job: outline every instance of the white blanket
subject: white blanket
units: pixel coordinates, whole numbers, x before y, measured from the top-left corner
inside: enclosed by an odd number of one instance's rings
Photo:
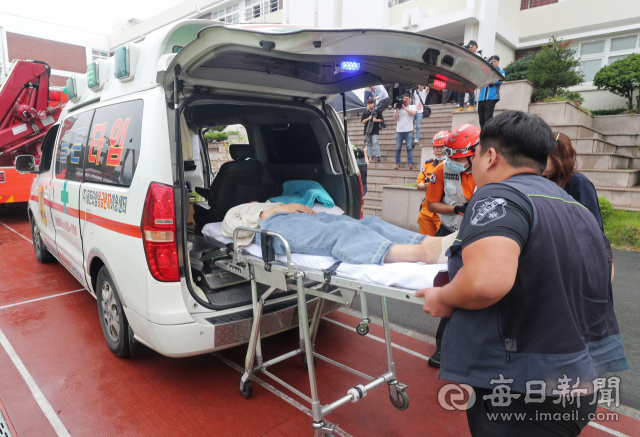
[[[337,270],[337,274],[351,278],[361,282],[391,287],[396,287],[411,290],[415,290],[432,287],[435,276],[441,271],[447,271],[447,264],[438,264],[430,265],[422,263],[391,263],[380,265],[367,265],[349,264],[342,262]],[[316,256],[297,253],[292,253],[292,261],[297,265],[320,270],[324,270],[339,261],[332,257]],[[222,223],[210,223],[203,227],[202,233],[225,243],[231,242],[233,240],[223,237],[220,232]],[[256,257],[262,258],[261,248],[254,243],[242,248]],[[286,263],[286,255],[276,255],[277,260]]]

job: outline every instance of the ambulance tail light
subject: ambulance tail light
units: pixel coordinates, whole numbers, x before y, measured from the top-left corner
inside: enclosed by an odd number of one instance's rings
[[[146,259],[151,274],[156,280],[164,282],[174,282],[180,280],[176,236],[174,198],[172,186],[152,182],[149,188],[146,198],[143,212],[141,228]]]
[[[364,218],[363,210],[364,208],[364,192],[362,180],[361,175],[359,172],[357,175],[360,187],[361,200],[360,213],[360,219]]]

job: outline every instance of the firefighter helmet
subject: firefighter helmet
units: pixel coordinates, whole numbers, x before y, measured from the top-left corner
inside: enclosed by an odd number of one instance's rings
[[[450,158],[460,158],[472,156],[479,141],[480,133],[480,129],[474,125],[468,124],[463,124],[452,130],[449,136],[445,141],[443,152],[444,155]]]
[[[449,138],[450,134],[448,131],[439,131],[434,135],[432,145],[437,147],[441,147],[445,145],[445,141]]]

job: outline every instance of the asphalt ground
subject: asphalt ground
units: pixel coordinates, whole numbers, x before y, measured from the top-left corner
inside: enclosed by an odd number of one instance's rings
[[[614,256],[615,274],[613,283],[614,305],[624,346],[630,369],[621,373],[606,375],[620,377],[620,392],[621,404],[640,411],[640,252],[618,250],[614,249]],[[440,320],[423,312],[420,307],[400,301],[389,300],[388,305],[391,322],[412,331],[434,337]],[[367,301],[370,314],[381,318],[379,298],[369,296]],[[360,311],[360,302],[356,300],[353,306],[353,310]]]
[[[180,359],[167,358],[155,353],[132,359],[117,359],[106,346],[99,320],[96,302],[59,263],[39,264],[34,258],[29,224],[25,212],[21,210],[0,216],[0,404],[0,412],[7,422],[14,437],[83,436],[170,436],[174,435],[248,437],[311,436],[311,417],[306,401],[263,375],[257,375],[251,399],[242,399],[238,386],[247,346],[240,346],[212,354]],[[465,411],[447,411],[438,404],[438,392],[447,382],[437,378],[437,372],[426,365],[427,357],[436,350],[430,337],[393,325],[393,353],[399,381],[409,385],[410,408],[402,412],[391,407],[385,386],[372,390],[359,402],[346,404],[327,417],[328,421],[340,424],[339,436],[469,436]],[[371,375],[384,373],[386,360],[382,328],[374,322],[365,338],[355,333],[358,317],[344,312],[334,312],[322,320],[316,343],[317,352]],[[346,390],[364,380],[318,359],[316,371],[321,403],[326,404],[346,395]],[[623,414],[615,419],[598,419],[585,428],[581,435],[589,437],[638,435],[640,421]],[[304,393],[309,393],[308,373],[298,356],[270,367],[270,371]],[[263,340],[265,360],[299,347],[296,329]],[[390,302],[390,314],[397,323],[406,321],[406,308]],[[424,316],[418,313],[418,325],[424,333]],[[430,321],[431,330],[435,333],[436,321]]]

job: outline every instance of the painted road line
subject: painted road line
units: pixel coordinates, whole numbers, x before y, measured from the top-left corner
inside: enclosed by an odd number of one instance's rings
[[[34,242],[30,239],[24,236],[18,232],[2,222],[0,222],[0,224],[4,226],[11,231],[15,233],[22,238],[31,243],[33,243]]]
[[[592,421],[588,423],[589,425],[595,428],[613,435],[617,437],[631,437],[627,435],[620,432],[604,426],[596,422]]]
[[[392,342],[391,346],[412,355],[427,361],[430,360],[428,356],[421,354],[412,350],[396,344]],[[354,327],[350,326],[344,324],[328,318],[324,317],[321,319],[335,324],[344,328],[354,331]],[[384,339],[368,333],[365,337],[370,338],[379,342],[385,343]]]
[[[29,303],[48,299],[61,296],[70,294],[86,290],[83,288],[81,289],[75,290],[58,294],[39,298],[7,305],[3,306],[0,306],[0,310],[12,307]]]
[[[70,437],[70,435],[46,398],[35,382],[30,374],[17,354],[2,331],[0,329],[0,343],[8,354],[11,360],[27,384],[33,395],[36,401],[59,437]]]
[[[313,417],[310,409],[266,382],[254,376],[252,380],[262,386],[294,407],[308,415],[309,417]],[[243,374],[244,373],[244,369],[218,353],[212,353],[212,355],[231,367]],[[334,432],[343,437],[353,437],[339,428]]]

